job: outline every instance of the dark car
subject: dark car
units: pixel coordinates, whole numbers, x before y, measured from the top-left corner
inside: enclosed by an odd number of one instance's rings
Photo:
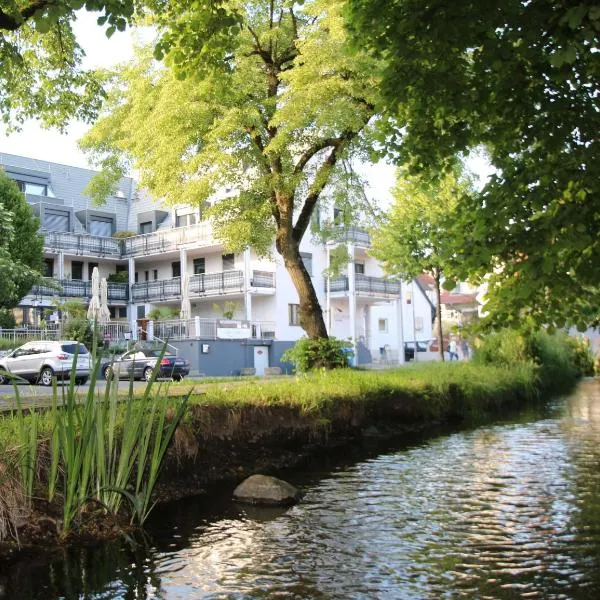
[[[103,366],[103,372],[105,379],[109,379],[113,377],[120,379],[129,379],[133,376],[134,379],[144,379],[148,382],[152,375],[153,370],[159,360],[160,362],[157,378],[167,377],[179,381],[189,374],[190,369],[190,365],[189,361],[177,357],[171,354],[164,354],[161,359],[162,350],[158,349],[135,349],[124,354],[113,361]]]

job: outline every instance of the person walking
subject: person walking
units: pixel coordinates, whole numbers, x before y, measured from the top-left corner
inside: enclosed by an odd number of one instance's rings
[[[454,360],[458,361],[458,353],[457,344],[455,340],[454,339],[450,341],[449,346],[449,357],[450,361]]]

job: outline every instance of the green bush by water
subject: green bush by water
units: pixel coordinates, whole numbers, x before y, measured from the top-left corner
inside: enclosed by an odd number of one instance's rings
[[[293,364],[297,373],[303,373],[318,369],[328,369],[343,368],[348,366],[348,358],[353,356],[350,344],[345,341],[331,337],[327,338],[312,339],[304,338],[297,341],[293,347],[285,351],[281,358],[282,362],[288,362]]]

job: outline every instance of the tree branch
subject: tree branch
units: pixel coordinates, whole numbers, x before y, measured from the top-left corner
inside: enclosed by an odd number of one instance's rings
[[[57,3],[55,0],[33,0],[30,4],[21,9],[18,13],[20,18],[14,16],[6,13],[0,9],[0,30],[15,31],[34,15],[37,11],[42,10]]]
[[[317,171],[313,185],[310,189],[302,207],[302,209],[293,230],[293,237],[298,244],[301,241],[306,231],[316,204],[322,191],[329,181],[329,177],[325,175],[327,171],[333,168],[337,162],[340,155],[352,139],[358,135],[358,132],[348,131],[341,136],[341,141],[335,145],[327,158]]]
[[[326,138],[316,143],[303,153],[298,162],[294,168],[294,174],[296,175],[301,173],[309,161],[320,151],[328,147],[332,147],[334,148],[344,141],[345,136],[341,136],[336,138]]]

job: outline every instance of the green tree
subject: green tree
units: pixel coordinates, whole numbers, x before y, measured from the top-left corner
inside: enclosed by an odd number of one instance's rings
[[[62,126],[68,118],[74,116],[88,121],[96,114],[103,96],[101,85],[92,73],[82,70],[80,66],[83,53],[73,34],[72,24],[76,17],[76,11],[84,7],[87,11],[102,12],[98,19],[98,25],[107,25],[106,33],[109,37],[117,30],[123,31],[134,14],[135,0],[0,0],[0,117],[11,126],[25,118],[38,117],[47,125]]]
[[[400,171],[393,193],[394,202],[388,214],[384,215],[381,224],[373,230],[371,254],[379,260],[387,273],[405,279],[412,279],[423,273],[428,273],[434,278],[436,295],[437,315],[437,331],[441,359],[444,360],[443,335],[441,313],[441,282],[453,262],[455,239],[452,226],[456,210],[460,200],[468,196],[471,190],[470,182],[452,172],[440,178],[433,179]]]
[[[43,240],[38,233],[39,221],[15,183],[0,170],[0,282],[0,308],[13,308],[28,293],[33,285],[39,280],[43,253]]]
[[[298,250],[319,199],[345,189],[349,175],[340,162],[353,156],[365,156],[369,148],[370,125],[378,98],[378,62],[347,48],[339,0],[316,0],[304,3],[258,0],[237,5],[237,11],[225,18],[186,0],[180,0],[166,5],[156,18],[162,37],[154,54],[165,59],[168,68],[158,68],[148,55],[119,71],[103,117],[81,142],[84,149],[92,150],[105,171],[90,192],[103,198],[131,160],[141,175],[141,182],[155,197],[200,207],[228,189],[227,197],[213,204],[209,211],[214,221],[216,234],[233,252],[251,246],[261,253],[269,252],[274,242],[300,298],[300,323],[311,339],[328,336],[317,296]]]
[[[480,194],[461,206],[469,247],[478,251],[463,253],[462,270],[465,277],[491,272],[488,307],[493,321],[518,324],[525,313],[541,323],[586,325],[597,320],[600,301],[600,256],[598,196],[600,192],[600,114],[597,94],[600,87],[600,8],[596,2],[582,1],[458,0],[454,2],[402,0],[390,4],[381,0],[349,0],[349,17],[357,42],[387,59],[383,87],[389,110],[397,117],[398,134],[387,132],[388,147],[403,163],[409,161],[415,169],[444,165],[459,152],[484,144],[497,171]]]

